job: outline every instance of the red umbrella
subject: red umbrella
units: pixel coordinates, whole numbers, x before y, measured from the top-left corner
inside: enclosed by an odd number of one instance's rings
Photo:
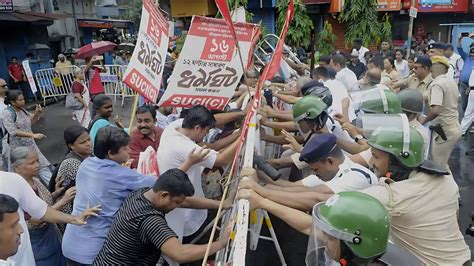
[[[75,56],[75,58],[80,59],[91,57],[95,55],[99,55],[107,52],[112,50],[117,46],[115,43],[108,41],[100,41],[98,42],[94,42],[90,44],[88,44],[80,48],[78,52]]]

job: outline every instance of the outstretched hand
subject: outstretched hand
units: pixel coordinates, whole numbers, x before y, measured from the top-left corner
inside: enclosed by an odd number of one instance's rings
[[[88,223],[86,221],[89,216],[98,216],[98,214],[96,214],[102,210],[100,205],[97,205],[96,207],[90,208],[87,209],[78,216],[74,216],[74,219],[69,223],[76,225],[84,225]]]

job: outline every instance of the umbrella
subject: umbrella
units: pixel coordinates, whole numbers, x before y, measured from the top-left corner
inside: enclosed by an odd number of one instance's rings
[[[91,56],[103,54],[114,49],[117,45],[115,43],[107,41],[100,41],[98,42],[94,42],[90,44],[88,44],[80,48],[78,52],[75,57],[79,59],[84,58],[93,57]]]
[[[50,50],[50,47],[45,44],[35,43],[33,44],[32,44],[27,47],[27,51],[44,50]]]
[[[122,43],[117,46],[118,50],[131,51],[133,51],[135,47],[136,46],[132,43]]]

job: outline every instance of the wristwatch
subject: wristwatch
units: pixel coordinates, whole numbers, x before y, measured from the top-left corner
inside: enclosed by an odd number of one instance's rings
[[[356,135],[354,138],[355,142],[358,143],[361,139],[365,139],[365,137],[359,134],[360,135]]]

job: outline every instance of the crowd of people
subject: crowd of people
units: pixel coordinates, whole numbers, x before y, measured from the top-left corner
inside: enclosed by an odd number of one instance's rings
[[[54,168],[35,143],[46,135],[33,132],[31,125],[40,119],[43,109],[38,105],[33,113],[26,111],[24,94],[18,88],[9,88],[4,80],[0,79],[0,98],[5,99],[1,117],[3,124],[3,170],[0,174],[0,265],[105,265],[200,265],[206,251],[207,239],[195,240],[213,218],[221,202],[224,209],[231,209],[236,199],[248,199],[251,209],[264,209],[298,231],[309,236],[308,251],[305,261],[307,265],[365,265],[376,262],[398,265],[471,265],[471,253],[458,226],[459,190],[448,164],[448,160],[456,144],[473,121],[473,98],[462,97],[464,114],[461,124],[458,113],[458,100],[462,94],[468,96],[474,61],[474,43],[466,53],[459,45],[455,54],[452,46],[435,42],[429,42],[427,55],[413,54],[407,59],[403,50],[390,51],[390,42],[382,42],[380,51],[369,51],[358,38],[348,56],[341,52],[320,56],[317,67],[310,69],[306,64],[291,62],[286,52],[284,59],[293,70],[290,76],[279,74],[264,83],[262,103],[258,111],[259,138],[277,155],[265,162],[280,173],[277,180],[261,169],[247,168],[241,169],[238,190],[223,200],[220,186],[215,186],[208,180],[219,180],[233,160],[238,146],[242,126],[262,71],[258,67],[247,70],[228,105],[221,111],[210,110],[200,104],[187,110],[146,104],[136,109],[136,126],[128,131],[119,117],[114,116],[113,100],[105,94],[99,80],[85,87],[84,74],[94,77],[101,71],[98,58],[89,58],[85,69],[63,75],[74,75],[72,101],[76,99],[79,108],[72,109],[76,123],[64,129],[64,144],[67,154]],[[141,153],[150,147],[155,150],[159,176],[143,175],[138,170]],[[230,224],[210,245],[210,255],[226,247],[232,228]]]

